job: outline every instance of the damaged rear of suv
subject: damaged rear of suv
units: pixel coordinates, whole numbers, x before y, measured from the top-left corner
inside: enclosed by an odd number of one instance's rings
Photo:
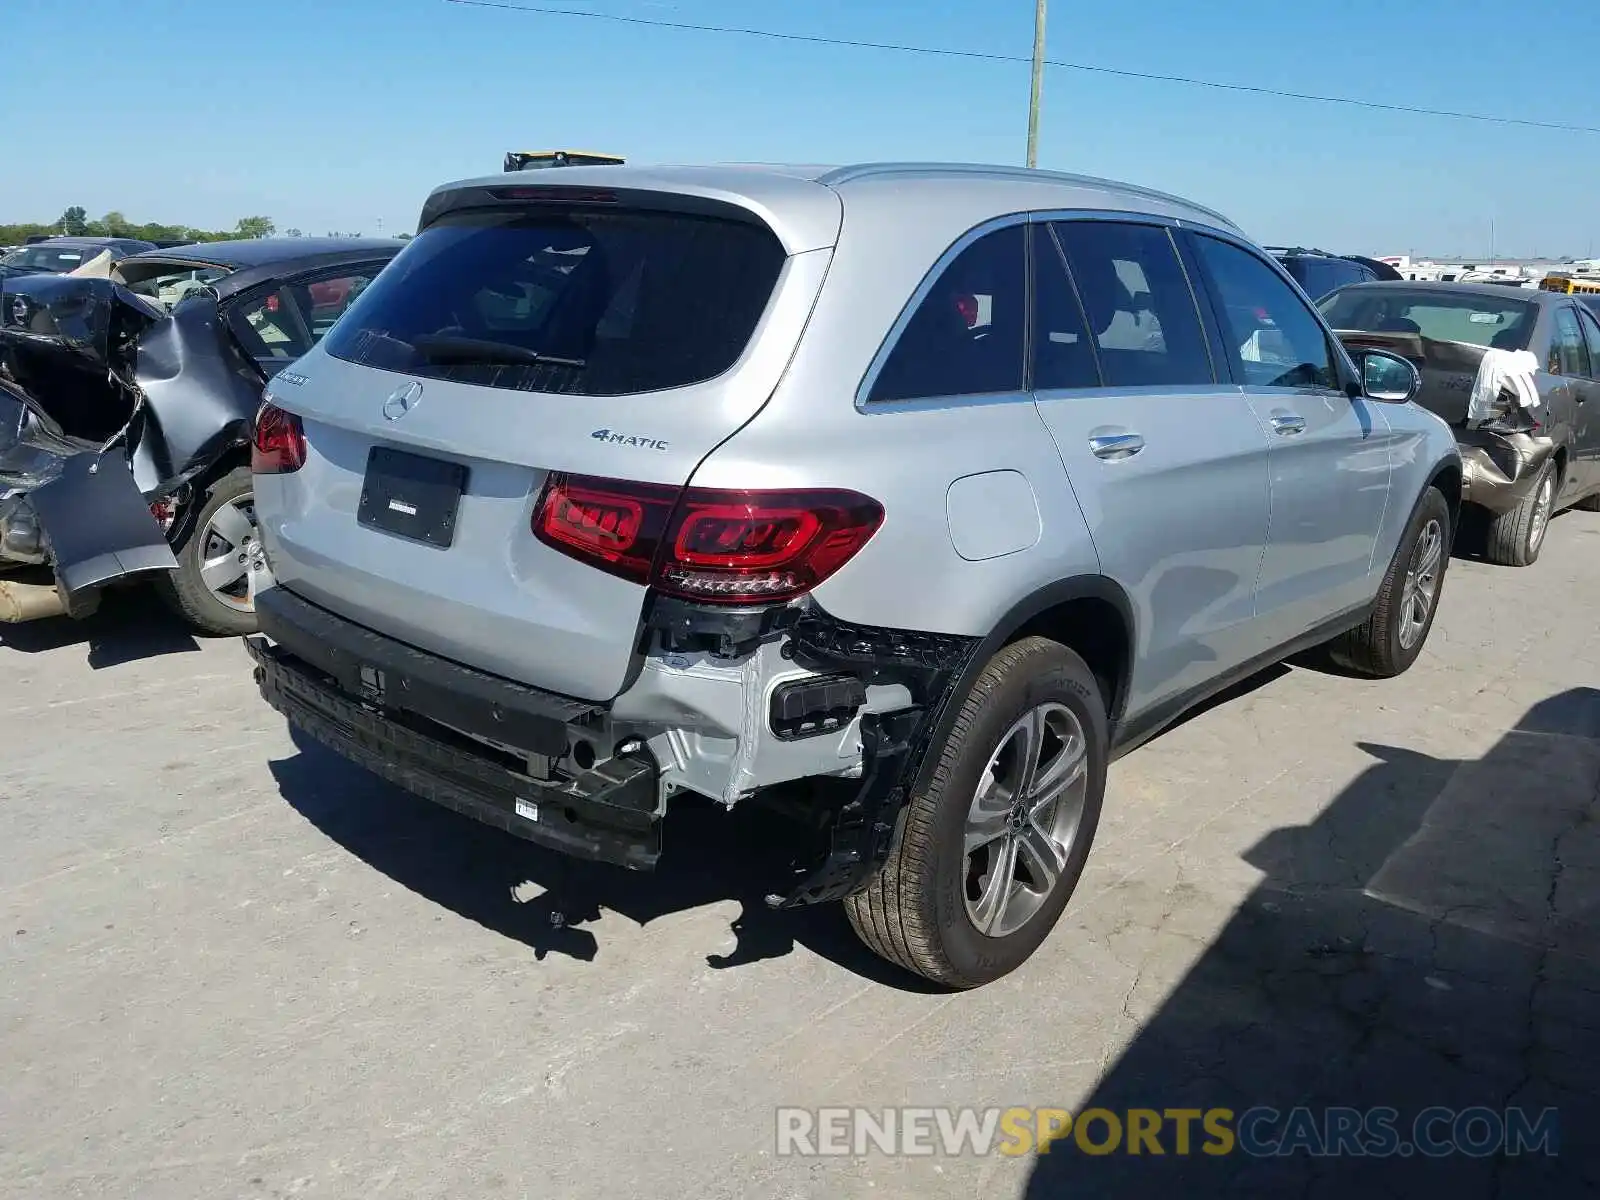
[[[250,649],[262,695],[298,727],[388,780],[529,840],[633,869],[656,863],[674,797],[775,804],[796,819],[792,872],[768,896],[774,907],[841,900],[868,946],[949,986],[978,986],[1020,965],[1053,927],[1082,872],[1098,820],[1107,763],[1215,691],[1286,652],[1327,641],[1353,670],[1397,675],[1420,653],[1440,593],[1461,466],[1446,427],[1408,405],[1415,371],[1377,350],[1355,365],[1283,272],[1221,217],[1167,196],[1080,178],[981,167],[570,168],[551,184],[498,177],[445,186],[428,199],[417,236],[314,351],[272,383],[254,433],[255,497],[267,562]],[[1270,553],[1274,443],[1305,433],[1279,505],[1299,541]],[[1267,312],[1286,357],[1257,345]]]

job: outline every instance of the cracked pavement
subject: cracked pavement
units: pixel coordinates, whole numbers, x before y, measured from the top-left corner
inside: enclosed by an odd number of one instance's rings
[[[1406,1196],[1437,1186],[1457,1198],[1585,1195],[1600,1188],[1600,1154],[1586,1145],[1600,1115],[1600,650],[1589,598],[1600,593],[1600,514],[1569,513],[1553,523],[1541,562],[1524,572],[1453,561],[1440,618],[1422,661],[1401,680],[1369,684],[1294,666],[1272,670],[1113,767],[1098,844],[1062,924],[1029,965],[980,993],[947,996],[916,985],[859,949],[836,909],[774,914],[762,905],[761,816],[685,810],[668,825],[668,865],[654,878],[569,863],[404,795],[292,736],[255,694],[238,644],[193,641],[140,596],[117,597],[91,622],[0,631],[0,707],[9,737],[0,772],[0,1197],[610,1197],[621,1194],[791,1198],[1141,1195]],[[1141,1107],[1355,1106],[1560,1109],[1559,1158],[1089,1157],[1066,1145],[1040,1157],[777,1158],[774,1107],[846,1105]]]

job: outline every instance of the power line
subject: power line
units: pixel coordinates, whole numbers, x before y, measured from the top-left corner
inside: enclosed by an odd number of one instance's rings
[[[567,17],[693,32],[725,34],[780,41],[1002,63],[1028,64],[1031,57],[976,51],[790,33],[746,27],[685,22],[601,12],[511,3],[507,0],[445,0],[451,4],[540,15]],[[1298,92],[1178,75],[1138,71],[1079,62],[1045,59],[1044,65],[1062,69],[1149,82],[1161,82],[1225,91],[1382,111],[1572,133],[1600,134],[1600,126],[1587,126],[1496,115],[1388,103],[1352,97]]]

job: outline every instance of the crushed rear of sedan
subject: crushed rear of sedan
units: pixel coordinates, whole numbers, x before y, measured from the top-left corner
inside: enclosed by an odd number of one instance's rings
[[[0,622],[14,623],[61,615],[80,617],[94,611],[106,586],[155,578],[180,614],[202,633],[241,634],[254,628],[252,581],[259,561],[248,470],[250,433],[266,381],[314,343],[312,320],[300,320],[285,282],[305,277],[306,314],[324,313],[328,325],[401,246],[397,241],[264,239],[151,252],[62,274],[38,273],[4,280],[0,291]]]
[[[1485,558],[1502,565],[1527,566],[1537,559],[1550,518],[1566,507],[1600,508],[1600,407],[1600,359],[1600,322],[1572,296],[1486,284],[1375,281],[1336,289],[1319,303],[1325,317],[1349,349],[1379,348],[1410,360],[1422,376],[1419,402],[1451,426],[1463,456],[1462,501],[1482,517]]]

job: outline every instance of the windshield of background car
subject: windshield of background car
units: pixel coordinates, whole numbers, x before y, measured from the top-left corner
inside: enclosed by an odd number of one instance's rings
[[[1291,256],[1280,260],[1285,269],[1300,285],[1303,291],[1314,300],[1324,297],[1336,289],[1367,277],[1366,271],[1358,265],[1342,259]]]
[[[18,249],[7,255],[0,262],[7,266],[18,266],[41,271],[58,273],[72,271],[102,251],[96,247],[54,247],[41,245]]]
[[[1538,316],[1535,304],[1509,298],[1383,288],[1352,288],[1326,297],[1319,306],[1328,322],[1335,330],[1421,334],[1425,338],[1507,350],[1526,349]]]
[[[385,370],[516,390],[599,396],[641,393],[702,383],[727,371],[740,358],[767,305],[786,257],[781,244],[765,226],[741,221],[655,211],[559,209],[474,212],[452,215],[421,232],[346,312],[324,344],[338,358]]]

